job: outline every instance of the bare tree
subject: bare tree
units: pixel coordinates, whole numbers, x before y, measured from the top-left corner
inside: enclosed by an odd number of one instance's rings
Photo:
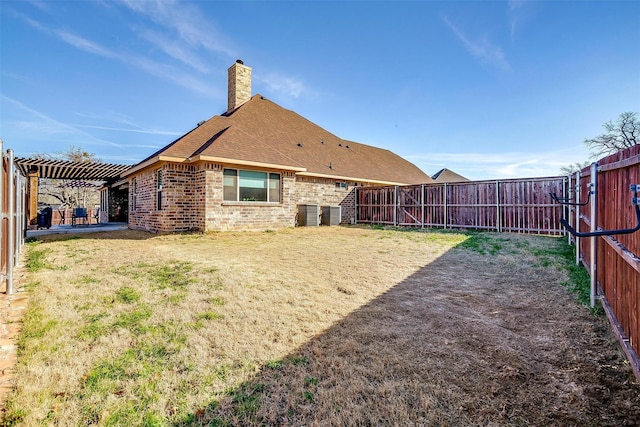
[[[597,158],[606,155],[612,154],[623,149],[631,147],[640,143],[640,121],[636,112],[623,112],[614,123],[614,121],[606,122],[603,126],[606,132],[594,138],[589,139],[585,139],[584,143],[588,146],[591,151],[591,158]]]
[[[560,169],[560,174],[563,175],[571,175],[578,171],[580,171],[586,167],[589,166],[590,162],[586,161],[582,162],[576,162],[567,166],[562,166]]]

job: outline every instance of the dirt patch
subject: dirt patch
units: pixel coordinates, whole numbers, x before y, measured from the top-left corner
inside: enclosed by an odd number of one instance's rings
[[[155,236],[131,231],[40,243],[38,251],[46,250],[43,269],[29,277],[33,305],[27,315],[15,391],[10,397],[5,418],[31,424],[194,425],[640,425],[640,390],[604,316],[594,316],[560,285],[567,277],[553,253],[560,239],[487,233],[482,238],[456,233],[425,233],[353,228],[322,227],[255,233]]]

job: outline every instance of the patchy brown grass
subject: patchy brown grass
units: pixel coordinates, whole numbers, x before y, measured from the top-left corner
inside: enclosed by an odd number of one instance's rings
[[[640,423],[639,389],[604,318],[592,315],[560,284],[568,278],[555,255],[560,239],[496,234],[428,233],[323,226],[257,233],[226,233],[158,236],[132,231],[47,239],[28,249],[39,251],[42,267],[30,273],[31,301],[21,339],[15,391],[9,398],[4,424],[14,421],[27,425],[331,425],[635,425]]]

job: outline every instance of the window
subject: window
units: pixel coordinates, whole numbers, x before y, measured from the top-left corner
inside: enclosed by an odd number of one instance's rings
[[[346,182],[336,182],[335,185],[335,189],[338,190],[345,190],[346,192],[347,186]]]
[[[268,196],[270,202],[280,202],[280,175],[275,173],[269,173],[269,179],[268,184],[269,192]]]
[[[131,183],[131,211],[136,211],[137,199],[137,180],[136,178],[132,178]]]
[[[255,171],[251,171],[231,169],[224,169],[223,176],[223,201],[246,201],[269,202],[280,203],[280,174]]]
[[[163,176],[162,171],[160,168],[158,171],[157,169],[156,190],[156,198],[157,204],[156,209],[158,210],[162,210],[162,182]]]

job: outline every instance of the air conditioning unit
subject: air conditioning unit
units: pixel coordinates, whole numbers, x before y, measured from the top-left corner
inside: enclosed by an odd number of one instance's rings
[[[327,225],[332,226],[339,225],[341,221],[341,206],[322,206],[321,225]]]
[[[298,226],[319,226],[319,209],[318,205],[312,205],[302,204],[298,206]]]

